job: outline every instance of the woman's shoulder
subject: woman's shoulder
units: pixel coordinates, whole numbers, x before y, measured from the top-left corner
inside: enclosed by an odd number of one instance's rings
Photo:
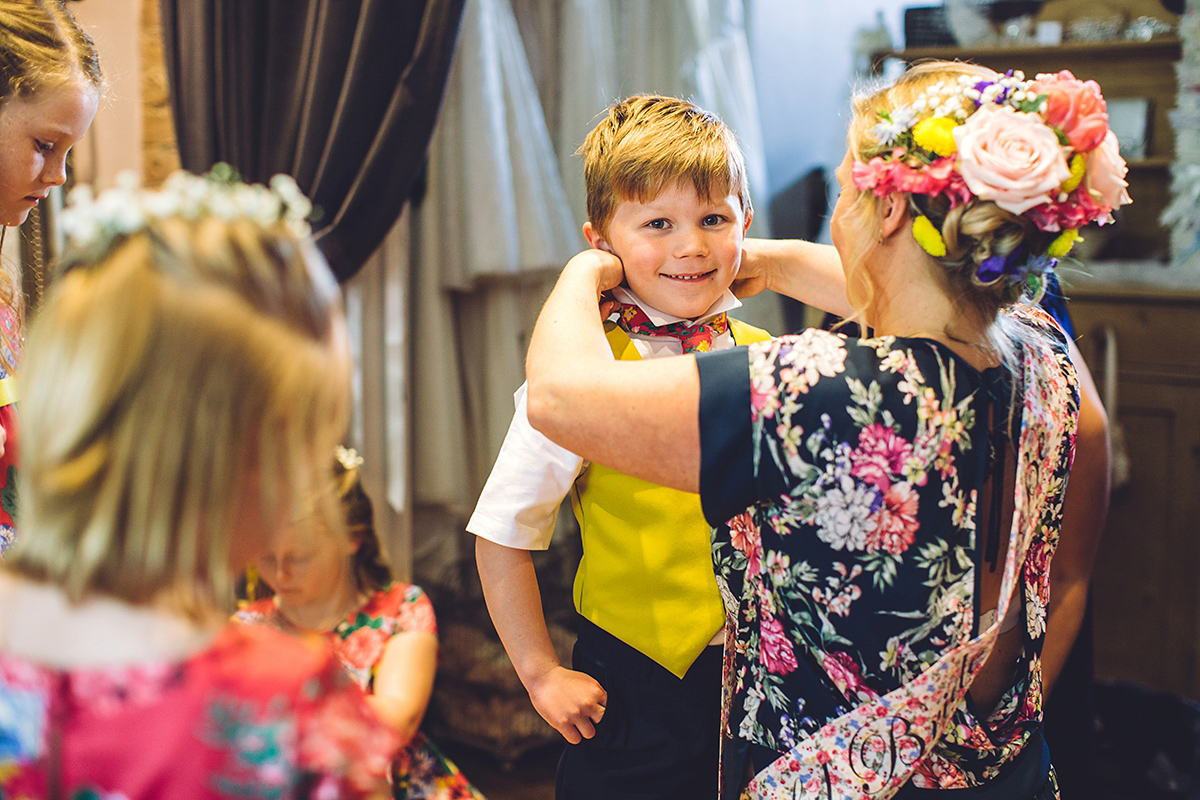
[[[932,340],[889,336],[868,338],[860,338],[818,329],[808,329],[797,334],[780,337],[750,346],[751,378],[756,390],[783,391],[796,395],[820,395],[822,406],[839,396],[855,397],[869,389],[886,395],[894,388],[908,395],[928,385],[938,393],[945,384],[938,376],[976,372],[950,351]]]
[[[358,620],[369,625],[371,620],[386,620],[394,623],[394,633],[410,631],[436,633],[436,620],[430,599],[420,586],[395,581],[389,585],[374,592],[359,611]]]

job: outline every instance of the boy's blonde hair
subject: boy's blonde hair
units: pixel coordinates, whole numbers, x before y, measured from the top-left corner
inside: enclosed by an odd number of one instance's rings
[[[648,201],[672,184],[690,181],[700,197],[711,199],[736,194],[746,215],[752,211],[743,156],[734,134],[716,115],[682,99],[655,95],[636,95],[611,106],[603,120],[590,131],[579,150],[583,156],[589,221],[603,235],[607,235],[607,228],[619,203],[627,200]]]
[[[349,406],[349,358],[338,288],[317,250],[283,225],[204,216],[191,220],[178,216],[156,219],[103,249],[69,262],[31,328],[24,379],[21,537],[5,565],[28,578],[55,584],[74,600],[98,593],[137,604],[160,602],[196,618],[218,610],[232,599],[230,552],[235,532],[263,533],[300,516],[299,509],[317,495],[329,496],[328,455],[343,432]],[[326,520],[338,520],[332,501],[324,503]]]

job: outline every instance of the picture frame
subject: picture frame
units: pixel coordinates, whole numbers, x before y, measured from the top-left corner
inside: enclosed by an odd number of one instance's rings
[[[1107,110],[1109,117],[1109,126],[1117,137],[1121,155],[1128,161],[1134,161],[1146,158],[1148,154],[1147,149],[1149,134],[1149,123],[1151,111],[1151,99],[1144,98],[1112,98],[1107,100]]]

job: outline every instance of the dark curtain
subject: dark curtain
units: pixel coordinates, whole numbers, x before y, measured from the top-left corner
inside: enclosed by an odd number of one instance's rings
[[[464,0],[159,0],[174,118],[183,168],[202,173],[218,162],[231,163],[246,180],[264,182],[277,172],[291,174],[323,214],[314,225],[317,241],[341,281],[350,278],[373,253],[397,219],[420,174],[449,71]]]

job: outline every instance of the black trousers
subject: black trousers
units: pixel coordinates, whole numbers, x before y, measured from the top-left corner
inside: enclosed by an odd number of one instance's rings
[[[586,620],[580,620],[580,633],[573,654],[573,668],[591,675],[607,690],[607,708],[594,737],[575,745],[567,745],[558,766],[556,800],[705,800],[717,796],[722,647],[708,646],[681,680],[656,662]]]

